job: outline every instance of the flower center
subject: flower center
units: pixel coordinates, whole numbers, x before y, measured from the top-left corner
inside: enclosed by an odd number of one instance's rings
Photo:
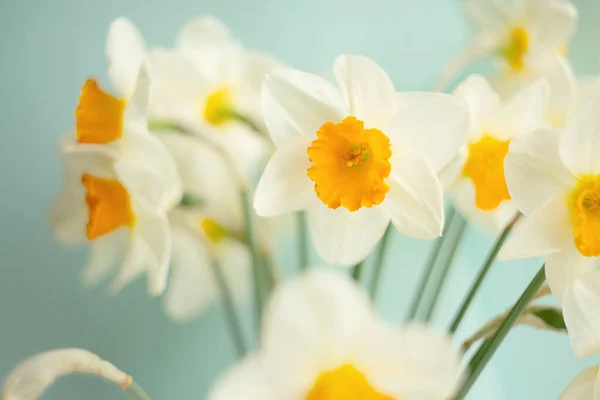
[[[88,221],[86,234],[88,239],[92,240],[117,229],[124,226],[131,228],[135,225],[135,217],[131,208],[129,195],[127,191],[117,180],[100,178],[87,174],[83,174],[81,181],[86,189],[85,201],[88,207]]]
[[[387,136],[377,129],[364,129],[364,123],[350,115],[337,124],[330,122],[323,124],[317,133],[317,139],[312,142],[307,152],[312,165],[307,171],[308,176],[315,184],[315,191],[318,197],[330,208],[335,209],[342,206],[351,211],[355,211],[362,207],[370,208],[374,205],[378,205],[384,200],[389,188],[384,179],[388,177],[391,171],[391,165],[389,161],[391,154],[390,141]]]
[[[79,143],[92,144],[105,144],[117,140],[122,136],[123,124],[123,113],[125,105],[124,101],[117,98],[99,88],[97,82],[92,79],[88,79],[82,88],[78,106],[76,109],[76,134]]]
[[[500,53],[505,59],[508,64],[513,70],[520,71],[524,70],[524,57],[529,47],[529,37],[527,31],[522,27],[516,27],[511,30],[508,40],[505,46],[500,49]]]
[[[217,244],[230,235],[228,232],[221,224],[210,218],[203,218],[201,222],[201,228],[206,236],[212,243]]]
[[[348,363],[334,370],[323,373],[317,379],[306,400],[392,400],[394,398],[380,393],[371,386],[364,375],[353,366]]]
[[[207,98],[203,113],[204,119],[208,122],[216,126],[222,125],[231,119],[230,113],[232,108],[232,94],[230,89],[226,87],[222,87],[210,94]]]
[[[468,158],[462,170],[462,175],[472,180],[475,187],[475,202],[477,207],[484,211],[488,211],[493,210],[499,206],[502,201],[511,199],[505,179],[504,166],[504,159],[508,151],[510,141],[501,141],[485,134],[478,142],[469,144]]]
[[[574,235],[574,240],[576,247],[581,254],[588,257],[600,255],[600,175],[588,176],[580,178],[578,184],[569,197],[568,203]]]

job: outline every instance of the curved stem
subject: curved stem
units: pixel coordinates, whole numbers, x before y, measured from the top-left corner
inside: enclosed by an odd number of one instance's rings
[[[355,265],[352,270],[352,275],[353,279],[357,282],[360,282],[361,277],[363,269],[364,264],[364,260]]]
[[[240,358],[246,354],[247,349],[243,335],[239,317],[236,311],[232,294],[220,263],[217,258],[213,256],[211,260],[211,268],[220,290],[225,310],[226,317],[228,322],[236,350]]]
[[[545,280],[545,265],[542,266],[498,328],[492,337],[484,342],[475,355],[474,355],[469,363],[469,374],[455,400],[462,400],[466,395],[477,379],[502,342],[525,308],[530,302]]]
[[[473,300],[476,294],[488,273],[505,241],[522,214],[518,212],[509,223],[505,227],[496,240],[480,271],[452,322],[449,328],[451,334],[455,333],[459,326]]]
[[[448,274],[453,264],[454,258],[460,245],[461,239],[467,225],[465,220],[462,216],[458,215],[455,218],[456,231],[453,237],[452,248],[451,246],[450,252],[445,259],[444,262],[441,273],[438,279],[437,284],[433,292],[433,297],[425,312],[424,321],[428,323],[431,319],[441,293]]]
[[[131,384],[127,390],[127,391],[131,396],[133,399],[140,400],[151,400],[150,396],[146,393],[142,387],[135,381],[132,381]]]
[[[253,223],[253,217],[250,208],[249,198],[247,190],[242,190],[240,193],[243,210],[245,230],[245,235],[247,246],[251,254],[253,277],[255,300],[255,307],[257,326],[259,328],[262,316],[263,304],[266,297],[264,285],[264,275],[261,261],[257,249],[254,232]]]
[[[374,270],[370,288],[369,292],[372,300],[375,301],[381,275],[382,268],[384,263],[387,246],[389,239],[393,229],[391,222],[387,228],[380,242],[377,253],[376,252],[374,263]]]
[[[435,264],[443,244],[446,239],[448,230],[454,218],[456,211],[454,207],[452,205],[446,213],[446,221],[443,229],[442,236],[436,239],[430,252],[426,264],[425,269],[420,279],[415,293],[412,300],[406,320],[406,321],[410,321],[414,320],[416,316],[427,286],[433,272]]]
[[[296,213],[297,222],[298,244],[299,263],[299,267],[301,271],[307,269],[309,265],[308,254],[308,243],[307,228],[305,216],[305,212],[301,211]]]

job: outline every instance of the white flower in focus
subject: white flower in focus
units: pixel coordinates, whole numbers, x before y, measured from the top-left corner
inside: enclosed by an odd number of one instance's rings
[[[137,29],[129,20],[122,18],[115,20],[110,27],[107,40],[107,54],[110,66],[109,71],[114,83],[127,92],[132,85],[132,71],[145,60],[149,64],[153,85],[153,94],[150,108],[151,120],[167,121],[180,124],[193,131],[208,135],[227,149],[240,169],[252,176],[269,152],[269,142],[238,119],[245,118],[260,127],[264,124],[260,106],[260,85],[264,76],[276,63],[272,58],[244,48],[233,39],[228,29],[218,20],[212,17],[203,17],[192,21],[184,27],[178,38],[178,48],[174,50],[156,49],[148,51],[141,35]]]
[[[81,373],[100,376],[126,389],[131,385],[131,377],[118,369],[110,363],[101,359],[96,355],[86,350],[80,349],[61,349],[38,354],[27,359],[18,365],[5,380],[2,395],[3,400],[38,400],[50,386],[60,377],[74,373]]]
[[[552,68],[557,54],[564,54],[570,39],[576,30],[577,20],[577,11],[570,2],[562,0],[465,0],[465,7],[469,18],[477,31],[476,45],[480,48],[479,55],[485,54],[494,55],[501,60],[498,75],[494,80],[498,83],[497,88],[501,93],[511,94],[518,88],[540,77],[544,76],[548,68]]]
[[[559,397],[559,400],[600,400],[600,381],[599,366],[593,366],[585,369],[576,376]]]
[[[171,261],[171,274],[168,287],[164,297],[164,307],[167,314],[175,320],[189,320],[198,315],[220,299],[222,295],[217,284],[211,264],[214,257],[219,263],[234,299],[241,303],[249,298],[251,278],[251,259],[249,251],[243,241],[243,220],[239,195],[235,180],[226,172],[230,171],[220,155],[196,137],[192,137],[170,132],[160,132],[158,136],[174,157],[181,175],[185,193],[200,204],[182,204],[169,212],[169,219],[173,241]]]
[[[527,217],[518,225],[500,253],[500,258],[509,259],[546,256],[546,277],[553,294],[561,301],[565,290],[578,276],[596,270],[600,253],[600,160],[598,151],[600,140],[600,91],[580,107],[567,123],[564,131],[543,129],[522,136],[512,141],[505,161],[506,179],[510,193],[516,205]]]
[[[443,223],[442,191],[436,173],[453,158],[464,141],[469,118],[464,102],[449,95],[434,93],[397,93],[387,74],[371,60],[357,56],[340,56],[333,65],[339,89],[318,76],[294,70],[281,68],[267,76],[263,85],[262,105],[270,135],[278,149],[269,162],[256,190],[255,208],[259,216],[275,216],[299,210],[308,210],[308,223],[317,251],[326,262],[338,265],[349,265],[364,259],[380,239],[391,220],[398,231],[417,238],[434,238],[440,235]]]
[[[335,399],[412,400],[428,399],[433,400],[450,399],[460,383],[461,372],[460,355],[453,347],[450,338],[430,331],[423,326],[410,326],[402,330],[391,327],[376,317],[367,296],[345,275],[320,269],[312,271],[298,279],[278,288],[267,307],[263,325],[260,349],[236,365],[217,382],[209,396],[211,400],[245,399],[250,400],[331,400]]]
[[[542,80],[522,89],[511,98],[503,102],[485,79],[478,75],[471,75],[457,89],[453,94],[467,102],[471,115],[471,125],[465,147],[460,155],[442,171],[442,181],[452,182],[447,192],[452,196],[455,207],[471,223],[493,234],[499,231],[515,214],[517,210],[512,201],[505,179],[504,160],[512,140],[519,136],[545,126],[544,113],[546,109],[548,94],[547,84]]]

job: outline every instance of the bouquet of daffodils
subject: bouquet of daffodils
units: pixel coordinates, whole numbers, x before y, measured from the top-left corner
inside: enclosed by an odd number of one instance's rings
[[[463,400],[511,329],[519,324],[568,334],[576,358],[600,352],[600,271],[600,79],[577,79],[564,55],[577,24],[576,8],[564,0],[465,0],[463,5],[476,33],[470,45],[447,64],[432,92],[398,92],[384,70],[372,59],[356,55],[340,55],[333,63],[335,82],[285,66],[272,57],[243,47],[219,20],[207,16],[192,20],[179,32],[174,49],[147,48],[139,31],[129,20],[120,17],[109,26],[106,51],[113,92],[92,78],[83,84],[75,113],[75,128],[59,145],[65,181],[51,209],[50,224],[61,243],[91,245],[82,281],[90,285],[110,278],[109,291],[116,293],[137,277],[146,276],[149,296],[161,296],[166,314],[177,320],[193,319],[215,303],[220,306],[240,360],[214,382],[208,400]],[[37,400],[56,379],[70,373],[95,374],[115,383],[137,400],[151,398],[131,376],[84,349],[59,349],[33,356],[18,366],[5,380],[2,400]],[[435,240],[403,328],[378,318],[375,302],[390,236],[395,231],[415,238]],[[461,346],[452,339],[497,257],[505,260],[544,256],[545,262],[509,311],[482,324]],[[427,325],[467,223],[498,237],[445,332],[431,330]],[[299,248],[296,277],[286,279],[272,257],[276,236],[292,231]],[[594,366],[581,372],[558,398],[565,400],[600,399],[600,370]],[[258,343],[252,345],[239,320],[250,302]],[[463,74],[474,62],[493,58],[495,67],[489,76]],[[373,252],[373,277],[366,291],[361,281],[364,260]],[[326,268],[310,260],[309,237]],[[553,294],[559,307],[538,304],[535,300]]]

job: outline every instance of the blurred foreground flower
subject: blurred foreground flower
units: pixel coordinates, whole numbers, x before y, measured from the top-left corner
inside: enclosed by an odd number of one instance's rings
[[[442,192],[436,173],[455,156],[467,133],[468,118],[465,103],[448,95],[431,93],[397,93],[387,74],[370,59],[357,56],[340,56],[333,65],[339,89],[318,76],[290,69],[278,69],[267,77],[263,85],[263,109],[271,137],[278,149],[269,162],[256,190],[255,209],[260,216],[275,216],[298,210],[308,210],[308,222],[315,246],[324,260],[334,265],[349,265],[363,260],[379,241],[391,220],[398,231],[417,238],[435,238],[441,234],[444,219]]]
[[[560,396],[558,400],[600,400],[600,381],[599,366],[593,366],[585,369],[577,375]]]
[[[209,397],[214,400],[246,399],[251,400],[278,400],[299,399],[316,400],[339,399],[432,399],[450,399],[460,382],[461,370],[459,353],[453,347],[449,337],[431,332],[422,326],[410,326],[403,330],[393,328],[377,318],[366,295],[344,275],[324,270],[314,270],[290,283],[286,283],[276,291],[268,306],[263,325],[261,349],[233,367],[217,384]]]

